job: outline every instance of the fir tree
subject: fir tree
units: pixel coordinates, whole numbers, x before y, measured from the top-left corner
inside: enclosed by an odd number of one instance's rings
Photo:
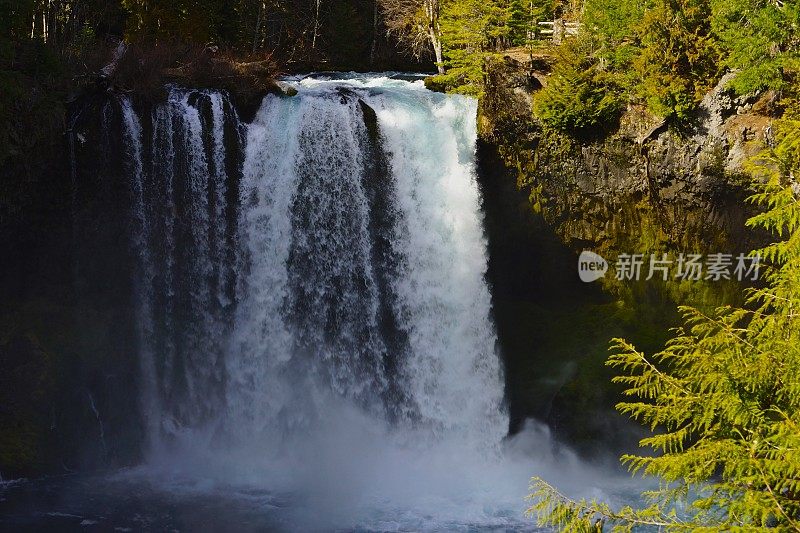
[[[738,72],[732,83],[733,89],[742,94],[748,93],[761,89],[782,89],[786,82],[784,71],[789,64],[800,56],[800,3],[791,0],[778,2],[769,0],[715,0],[711,3],[713,7],[712,28],[714,33],[727,53],[725,63],[730,68]]]
[[[716,42],[711,33],[711,10],[708,0],[656,0],[652,8],[646,10],[637,31],[642,50],[633,63],[641,81],[637,91],[656,115],[679,121],[687,121],[706,92],[713,86],[720,75],[720,56]]]
[[[507,44],[510,33],[508,22],[509,12],[495,0],[452,0],[444,4],[441,17],[442,37],[446,70],[446,74],[437,76],[435,82],[444,85],[452,91],[479,95],[482,83],[484,56],[492,51],[503,47]]]
[[[533,105],[534,112],[546,125],[562,131],[581,134],[595,128],[601,127],[613,121],[620,108],[620,102],[612,85],[612,79],[595,58],[586,51],[593,45],[589,39],[579,38],[562,45],[559,51],[558,61],[546,87],[542,89],[535,95]]]
[[[538,0],[509,0],[505,8],[507,15],[509,30],[509,34],[508,38],[511,45],[516,46],[523,46],[529,44],[531,40],[535,37],[537,30],[537,22],[552,18],[552,4]]]
[[[587,0],[582,21],[587,32],[595,43],[594,55],[604,63],[609,72],[617,73],[620,78],[630,78],[630,82],[623,84],[628,87],[632,87],[637,77],[633,73],[633,61],[641,51],[641,40],[638,31],[638,26],[651,2],[645,2],[638,0]]]

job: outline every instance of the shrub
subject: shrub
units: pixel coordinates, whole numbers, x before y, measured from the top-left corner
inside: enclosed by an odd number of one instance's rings
[[[594,128],[606,126],[615,121],[619,114],[621,103],[616,93],[616,89],[606,73],[600,68],[598,63],[585,52],[583,41],[571,41],[562,46],[559,59],[546,87],[539,91],[534,98],[534,114],[548,126],[570,133],[585,133]]]

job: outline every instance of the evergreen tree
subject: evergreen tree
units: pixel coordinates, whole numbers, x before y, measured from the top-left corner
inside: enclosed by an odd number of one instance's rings
[[[737,92],[744,94],[765,88],[776,89],[784,88],[786,81],[784,72],[788,64],[800,57],[800,3],[795,0],[780,1],[764,0],[713,0],[712,29],[726,52],[725,66],[739,72],[731,84]]]
[[[638,29],[641,51],[634,61],[635,69],[641,80],[638,91],[653,112],[659,116],[680,121],[688,120],[705,93],[713,86],[720,75],[720,55],[715,40],[711,34],[711,8],[708,0],[655,0],[653,7],[646,10]]]
[[[593,53],[600,61],[604,62],[607,70],[620,74],[620,78],[630,78],[630,82],[623,84],[631,87],[637,78],[633,73],[633,60],[641,51],[641,42],[638,30],[638,26],[652,2],[636,0],[587,0],[582,21],[587,33],[595,43]]]
[[[487,53],[504,47],[508,42],[510,28],[508,24],[509,12],[495,0],[451,0],[443,4],[441,18],[443,53],[445,61],[446,74],[437,76],[435,82],[443,85],[456,92],[479,94],[482,82],[484,57]]]
[[[535,37],[537,30],[537,23],[552,18],[552,3],[539,0],[509,0],[505,8],[506,10],[509,29],[508,39],[510,44],[514,46],[523,46],[529,44],[531,40]]]
[[[533,105],[534,113],[547,125],[556,129],[570,133],[581,134],[613,122],[621,106],[613,85],[613,80],[594,57],[587,51],[592,45],[590,40],[583,38],[569,41],[560,47],[558,60],[546,86],[535,94]]]

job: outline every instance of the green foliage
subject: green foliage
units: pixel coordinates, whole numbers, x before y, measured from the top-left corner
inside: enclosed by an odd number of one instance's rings
[[[696,109],[704,94],[715,85],[726,68],[738,72],[730,86],[742,95],[763,89],[785,89],[791,81],[791,73],[800,56],[800,4],[795,0],[777,2],[768,0],[586,0],[582,16],[584,39],[591,41],[592,46],[584,49],[586,63],[595,65],[614,83],[602,85],[598,90],[623,91],[628,98],[646,103],[650,111],[675,123],[688,123],[694,118]],[[582,107],[582,98],[574,102],[578,110]],[[560,107],[570,105],[565,97]]]
[[[730,85],[741,95],[761,89],[782,89],[785,85],[784,70],[800,56],[800,3],[792,0],[781,2],[766,0],[713,0],[712,30],[726,52],[725,65],[739,72]]]
[[[546,87],[539,91],[534,98],[534,112],[545,124],[562,131],[574,133],[583,133],[614,121],[620,109],[620,101],[605,71],[601,69],[599,63],[586,53],[587,42],[581,39],[569,42],[560,49],[559,59]]]
[[[642,81],[639,90],[651,110],[659,116],[687,121],[703,96],[714,84],[720,73],[719,55],[715,41],[711,35],[710,10],[709,0],[656,0],[652,8],[646,11],[638,30],[641,44],[641,52],[634,62],[634,66]]]
[[[552,13],[552,4],[542,0],[446,0],[441,3],[440,26],[446,72],[431,78],[430,86],[443,87],[453,92],[480,95],[482,91],[484,66],[486,57],[499,50],[513,46],[522,46],[530,44],[530,39],[537,31],[537,21],[549,18]]]
[[[624,88],[629,95],[645,102],[653,113],[680,123],[688,121],[703,95],[714,85],[720,74],[719,52],[717,42],[711,34],[711,7],[707,0],[650,0],[646,2],[627,0],[588,0],[583,21],[597,47],[588,53],[603,63],[618,87]]]
[[[644,17],[645,12],[651,2],[645,2],[637,0],[587,0],[582,21],[596,44],[596,48],[591,52],[600,60],[606,62],[609,71],[623,73],[632,70],[632,62],[640,51],[640,45],[637,33],[637,26]]]
[[[511,46],[523,46],[528,45],[538,30],[537,22],[552,19],[552,12],[553,4],[549,2],[544,2],[541,0],[508,0],[506,8],[509,30],[508,41]]]
[[[528,32],[533,29],[532,24],[533,23],[531,11],[527,4],[524,0],[510,0],[507,7],[509,32],[509,44],[516,46],[526,45]]]
[[[796,310],[800,305],[800,198],[794,178],[800,169],[800,121],[791,113],[777,127],[776,144],[752,163],[759,191],[751,199],[767,209],[747,224],[771,230],[783,239],[757,252],[768,263],[766,287],[748,290],[747,308],[719,307],[713,314],[683,307],[684,324],[662,351],[649,357],[621,338],[612,341],[612,354],[607,363],[623,373],[613,380],[625,386],[630,401],[619,403],[617,409],[650,428],[653,434],[640,442],[655,453],[649,455],[625,455],[622,459],[632,470],[661,480],[659,488],[644,494],[650,505],[640,510],[627,507],[617,511],[602,503],[571,500],[542,480],[533,479],[530,514],[542,524],[558,526],[566,531],[591,531],[595,520],[604,520],[618,531],[629,531],[638,526],[652,526],[671,531],[800,530],[800,379],[800,332]]]
[[[495,0],[451,0],[443,4],[440,21],[442,32],[443,55],[445,59],[446,73],[435,77],[435,82],[448,87],[451,91],[477,95],[481,91],[484,58],[490,51],[500,47],[507,42],[512,29],[509,25],[509,12]]]
[[[587,0],[582,17],[583,31],[577,40],[585,43],[578,48],[570,38],[560,47],[568,51],[558,53],[553,86],[541,99],[537,115],[565,131],[575,131],[577,122],[595,125],[606,119],[624,97],[645,102],[653,113],[679,123],[689,121],[702,97],[715,83],[721,73],[719,46],[711,31],[711,7],[707,0]]]

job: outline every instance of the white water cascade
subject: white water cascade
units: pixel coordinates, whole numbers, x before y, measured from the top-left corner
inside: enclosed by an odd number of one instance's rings
[[[479,447],[490,447],[502,439],[507,424],[502,407],[502,380],[490,310],[490,297],[484,278],[487,259],[474,166],[476,103],[468,98],[430,93],[418,83],[380,79],[363,82],[308,81],[298,84],[301,93],[293,99],[267,95],[252,125],[241,126],[227,98],[219,92],[172,89],[168,101],[153,112],[150,160],[146,163],[142,124],[128,99],[121,101],[133,194],[134,245],[141,261],[137,279],[145,413],[153,442],[161,445],[177,434],[248,441],[310,425],[331,400],[342,400],[397,428],[425,429],[433,439],[453,433]],[[237,198],[229,196],[229,169],[239,164],[226,149],[226,119],[233,124],[228,133],[246,132]]]
[[[421,83],[376,77],[345,80],[304,79],[293,83],[299,91],[294,97],[267,96],[251,124],[242,123],[225,93],[171,88],[167,100],[146,117],[138,117],[129,99],[121,104],[132,204],[132,240],[138,260],[135,283],[142,377],[141,402],[148,438],[148,471],[173,488],[184,478],[189,486],[254,486],[304,502],[289,528],[364,527],[378,529],[448,529],[455,524],[518,524],[530,469],[508,462],[507,419],[503,406],[503,382],[486,281],[487,247],[482,227],[481,199],[475,175],[476,103],[473,99],[430,92]]]
[[[490,297],[483,277],[486,266],[486,249],[481,224],[480,201],[474,174],[475,102],[467,98],[438,96],[408,82],[383,82],[342,91],[342,84],[307,81],[296,99],[268,96],[248,132],[241,194],[241,242],[247,273],[240,283],[232,349],[227,366],[231,382],[227,395],[234,421],[244,417],[268,428],[278,421],[291,425],[305,423],[310,410],[296,408],[302,404],[323,405],[333,393],[400,427],[426,427],[432,435],[454,432],[478,445],[493,445],[503,437],[507,423],[502,412],[502,384],[490,314]]]

